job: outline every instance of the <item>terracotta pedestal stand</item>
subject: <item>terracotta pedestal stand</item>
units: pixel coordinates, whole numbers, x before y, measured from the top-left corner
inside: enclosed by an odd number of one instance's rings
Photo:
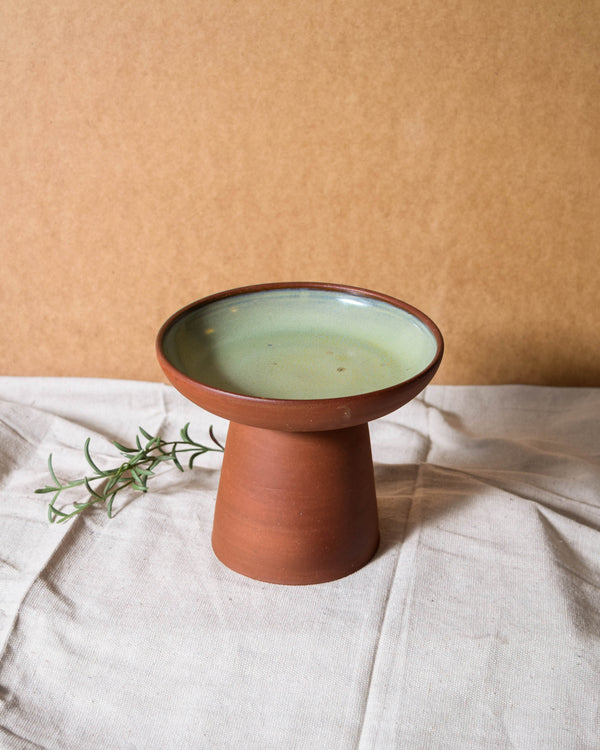
[[[250,577],[275,583],[297,584],[316,583],[331,580],[355,571],[371,559],[378,545],[378,520],[369,434],[367,424],[348,428],[318,432],[282,432],[230,423],[215,510],[212,544],[216,555],[230,568]]]
[[[280,584],[311,584],[334,580],[354,572],[369,561],[377,549],[379,533],[368,422],[399,408],[419,393],[438,370],[444,346],[439,330],[427,316],[407,304],[374,292],[335,284],[295,283],[271,284],[233,290],[205,298],[179,311],[163,325],[157,339],[157,357],[167,377],[182,394],[208,411],[230,420],[214,517],[212,541],[215,554],[228,567],[253,579]],[[425,347],[409,377],[389,386],[350,395],[316,398],[306,396],[277,398],[235,391],[236,378],[246,374],[226,365],[237,356],[235,347],[225,356],[216,335],[227,344],[236,334],[242,340],[238,347],[250,361],[263,350],[273,360],[273,313],[265,314],[265,336],[247,352],[244,337],[254,335],[263,299],[269,307],[274,291],[278,305],[282,291],[290,334],[308,317],[312,339],[318,340],[321,320],[325,329],[332,328],[331,318],[338,314],[338,330],[357,329],[381,348],[396,335],[396,321],[408,331],[390,356],[401,362],[425,341]],[[374,368],[369,339],[365,348],[367,365],[356,355],[360,342],[346,345],[342,332],[337,355],[329,342],[324,351],[315,353],[315,362],[330,363],[330,356],[347,357],[358,378],[367,367]],[[337,385],[346,365],[337,367],[338,358],[332,366],[332,376],[320,374],[319,388],[328,393],[328,378]],[[310,348],[293,359],[294,372],[312,357]],[[237,333],[245,319],[252,321],[247,333]],[[290,340],[285,332],[282,347]],[[381,368],[388,365],[384,353]],[[286,362],[277,358],[277,368]]]

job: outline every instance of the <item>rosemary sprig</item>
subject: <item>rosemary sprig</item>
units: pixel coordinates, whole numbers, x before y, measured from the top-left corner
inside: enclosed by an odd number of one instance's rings
[[[215,436],[211,425],[208,432],[213,445],[207,446],[197,442],[189,436],[189,422],[180,430],[180,440],[166,441],[159,436],[153,436],[141,427],[135,439],[135,447],[127,447],[116,441],[111,441],[125,459],[121,464],[114,468],[106,470],[100,469],[90,454],[90,438],[85,439],[84,456],[94,474],[67,482],[61,482],[56,475],[53,465],[52,453],[48,459],[48,469],[53,483],[34,491],[39,494],[54,493],[48,508],[48,518],[51,523],[62,523],[83,512],[93,505],[102,502],[105,506],[108,517],[112,518],[113,504],[117,493],[129,487],[141,492],[146,492],[148,479],[154,475],[156,467],[163,462],[171,461],[181,471],[185,471],[179,458],[184,454],[191,454],[187,457],[187,466],[191,469],[199,456],[209,452],[223,452],[224,447]],[[84,486],[89,495],[86,501],[72,503],[73,510],[69,511],[62,510],[56,507],[57,500],[65,490]],[[95,489],[91,483],[96,483]]]

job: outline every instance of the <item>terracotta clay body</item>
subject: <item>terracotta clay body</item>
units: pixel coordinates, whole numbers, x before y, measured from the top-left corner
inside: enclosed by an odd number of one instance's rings
[[[266,581],[292,584],[315,583],[334,579],[359,569],[371,558],[377,547],[379,537],[376,500],[368,428],[366,424],[335,431],[307,432],[280,432],[231,423],[228,436],[215,512],[212,542],[215,553],[226,565],[243,574]]]
[[[228,291],[191,304],[170,318],[162,327],[157,340],[157,357],[172,385],[193,402],[230,421],[215,509],[212,542],[215,554],[228,567],[251,578],[279,584],[309,584],[333,580],[349,574],[366,564],[376,552],[379,536],[368,422],[404,405],[423,389],[439,368],[444,346],[439,330],[423,313],[400,301],[371,291],[338,285],[293,282],[289,284],[269,284]],[[395,322],[387,313],[398,314],[399,331],[408,315],[409,324],[420,327],[428,348],[407,379],[376,390],[324,398],[272,398],[239,391],[225,360],[219,371],[219,332],[227,330],[228,316],[244,314],[244,302],[255,307],[272,293],[283,295],[286,306],[294,305],[299,294],[298,326],[303,324],[305,308],[312,316],[312,294],[329,314],[328,299],[348,305],[357,328],[364,316],[372,316],[374,326],[385,313],[386,337],[393,335]],[[266,332],[250,350],[252,356],[263,347],[277,368],[286,364],[273,355],[272,314],[265,326]],[[331,367],[336,388],[345,374],[345,367]],[[214,377],[222,377],[227,387],[214,386]],[[330,314],[323,317],[323,326],[329,325]],[[309,349],[301,357],[311,363]],[[376,316],[369,306],[378,305]]]

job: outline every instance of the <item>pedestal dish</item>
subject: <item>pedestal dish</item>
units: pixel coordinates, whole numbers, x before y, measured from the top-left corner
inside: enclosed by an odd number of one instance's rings
[[[443,353],[443,339],[435,323],[412,306],[388,296],[360,288],[334,284],[293,282],[261,285],[229,290],[194,302],[168,318],[157,336],[157,357],[167,377],[184,396],[205,409],[230,421],[215,509],[212,543],[216,556],[231,569],[255,579],[281,584],[308,584],[332,580],[354,572],[369,561],[377,549],[379,534],[368,423],[402,406],[419,393],[437,372]]]

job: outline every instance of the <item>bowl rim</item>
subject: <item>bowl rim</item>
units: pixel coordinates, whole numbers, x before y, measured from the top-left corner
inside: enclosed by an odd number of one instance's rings
[[[171,381],[170,375],[175,375],[178,381],[192,388],[201,389],[207,393],[232,399],[240,404],[255,405],[289,406],[296,404],[306,407],[324,405],[335,407],[344,405],[377,394],[383,394],[401,388],[409,388],[411,384],[421,380],[433,371],[432,378],[439,366],[444,352],[444,339],[438,326],[430,317],[414,306],[395,297],[366,288],[338,283],[306,281],[294,281],[290,282],[271,282],[237,287],[206,296],[189,303],[172,314],[161,326],[156,338],[156,353],[161,367]],[[420,321],[434,337],[436,344],[436,353],[427,366],[411,377],[381,389],[351,395],[308,399],[294,398],[275,398],[238,393],[206,384],[189,376],[177,368],[167,357],[164,350],[164,343],[167,333],[174,325],[192,312],[221,300],[242,295],[280,290],[284,289],[308,289],[343,293],[353,296],[378,300],[409,313]]]

